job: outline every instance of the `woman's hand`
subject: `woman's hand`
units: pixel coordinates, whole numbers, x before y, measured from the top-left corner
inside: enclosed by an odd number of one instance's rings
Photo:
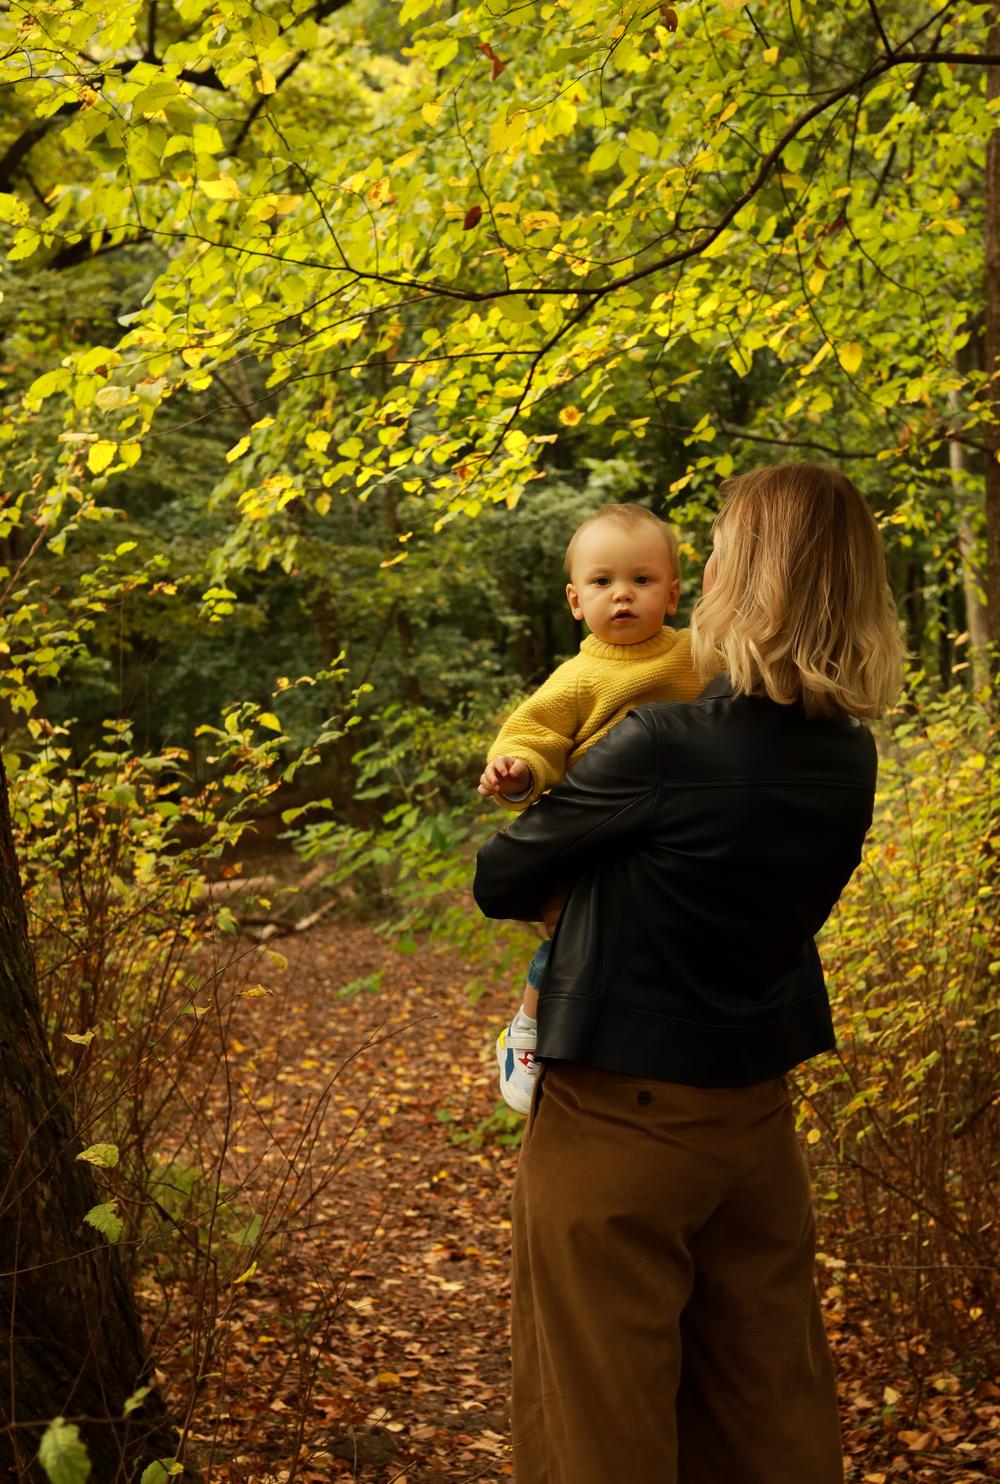
[[[494,759],[485,767],[478,785],[478,792],[484,796],[502,795],[506,797],[522,795],[530,791],[532,784],[531,770],[523,760],[511,757],[502,756]]]

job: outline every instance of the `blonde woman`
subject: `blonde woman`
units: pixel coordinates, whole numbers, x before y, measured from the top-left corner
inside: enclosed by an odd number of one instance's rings
[[[693,628],[693,649],[706,669],[720,650],[728,668],[693,704],[650,703],[630,712],[560,785],[480,851],[474,894],[487,916],[534,921],[554,879],[573,881],[555,936],[538,1013],[538,1052],[543,1064],[522,1147],[513,1203],[513,1441],[516,1484],[840,1484],[843,1476],[834,1379],[813,1282],[814,1241],[810,1191],[785,1084],[787,1071],[835,1043],[815,937],[857,864],[872,814],[877,755],[865,721],[892,704],[900,683],[903,649],[877,526],[855,485],[833,468],[783,464],[728,481]]]

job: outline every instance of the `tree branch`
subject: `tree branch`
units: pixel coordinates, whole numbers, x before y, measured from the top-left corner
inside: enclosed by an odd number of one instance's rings
[[[11,144],[0,159],[0,190],[9,191],[19,166],[35,146],[48,132],[56,116],[37,122],[29,127],[16,139]]]
[[[885,31],[875,0],[868,0],[868,5],[873,21],[886,55],[892,57],[894,50]]]

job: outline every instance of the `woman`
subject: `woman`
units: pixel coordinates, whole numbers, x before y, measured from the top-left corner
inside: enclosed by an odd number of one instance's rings
[[[632,712],[580,761],[565,781],[480,851],[474,895],[487,916],[534,920],[556,881],[573,882],[554,940],[539,1011],[538,1052],[545,1065],[525,1134],[513,1203],[513,1440],[516,1484],[840,1484],[843,1476],[833,1374],[813,1282],[814,1240],[810,1193],[783,1074],[835,1043],[823,974],[813,940],[857,864],[872,814],[876,761],[873,739],[859,719],[877,716],[898,693],[903,653],[878,527],[849,479],[822,466],[784,464],[728,482],[692,630],[694,650],[707,671],[719,649],[728,669],[694,704],[649,704]]]

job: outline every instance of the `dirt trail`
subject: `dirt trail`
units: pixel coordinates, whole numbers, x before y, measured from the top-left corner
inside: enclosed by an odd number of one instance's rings
[[[281,1484],[296,1453],[294,1419],[303,1418],[297,1478],[308,1484],[351,1477],[367,1484],[502,1484],[512,1473],[507,1435],[509,1195],[516,1159],[497,1114],[492,1037],[514,1000],[510,984],[496,983],[473,1005],[464,990],[474,970],[453,951],[401,954],[364,925],[333,922],[277,945],[289,963],[261,971],[269,996],[245,1000],[235,1026],[234,1061],[255,1093],[254,1116],[232,1132],[232,1178],[251,1182],[250,1172],[297,1165],[301,1180],[281,1192],[294,1233],[275,1262],[267,1259],[240,1285],[229,1325],[213,1426],[194,1435],[205,1454],[212,1484]],[[835,1273],[820,1276],[840,1374],[849,1484],[970,1484],[999,1477],[996,1390],[985,1383],[967,1395],[948,1374],[916,1402],[914,1384],[880,1353],[866,1320],[845,1312]],[[329,1095],[319,1139],[289,1160],[309,1106]],[[329,1330],[310,1333],[309,1310],[327,1310]]]

